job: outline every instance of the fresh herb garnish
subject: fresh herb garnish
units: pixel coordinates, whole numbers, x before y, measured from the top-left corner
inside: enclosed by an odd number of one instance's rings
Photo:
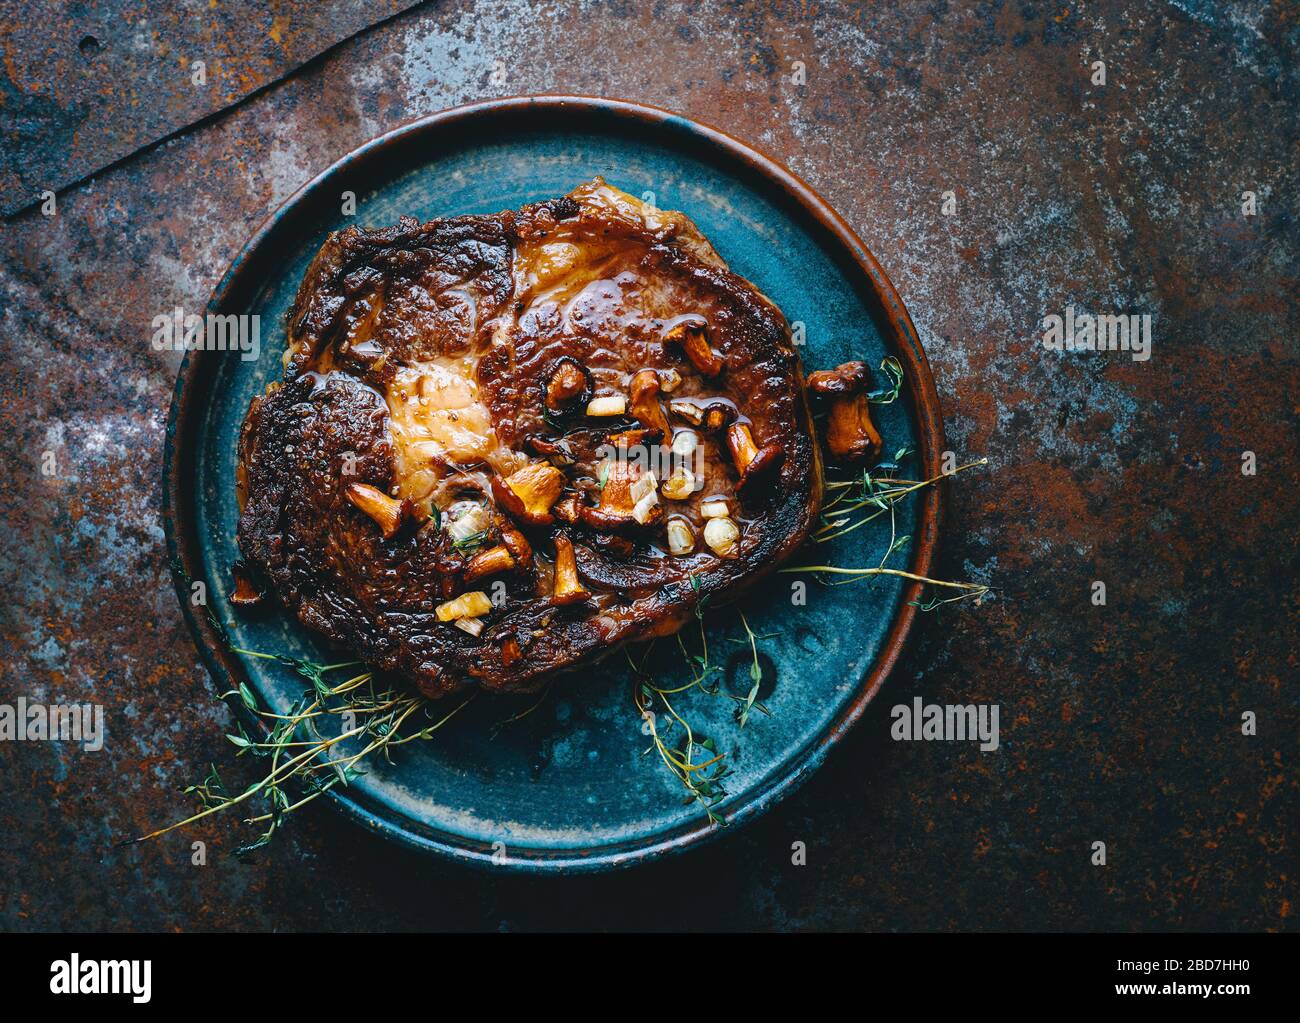
[[[486,530],[482,530],[460,539],[453,541],[452,547],[459,551],[464,551],[473,549],[483,545],[487,540],[490,533]]]
[[[889,386],[869,392],[868,397],[869,401],[874,404],[889,404],[895,401],[900,393],[904,375],[901,365],[895,357],[889,355],[880,364],[881,371],[888,377],[890,382]]]
[[[222,695],[236,696],[266,731],[265,737],[250,736],[241,723],[227,738],[242,754],[269,761],[262,777],[241,792],[231,794],[213,765],[205,779],[183,791],[198,798],[200,808],[193,816],[134,840],[145,841],[256,798],[265,802],[266,811],[246,819],[244,823],[265,825],[266,830],[251,842],[239,848],[236,855],[244,855],[267,844],[288,815],[338,785],[346,786],[363,773],[362,764],[380,754],[390,761],[391,749],[417,739],[427,739],[470,701],[468,697],[440,719],[412,731],[420,713],[432,717],[427,699],[379,685],[370,671],[331,685],[325,675],[359,662],[319,665],[302,659],[239,649],[244,655],[278,662],[292,668],[311,684],[283,714],[261,709],[247,684]],[[324,723],[336,718],[343,723],[337,734],[330,735]]]
[[[758,655],[755,636],[743,612],[740,612],[740,618],[750,645],[752,660],[750,669],[751,687],[741,704],[736,710],[736,719],[742,730],[748,722],[749,715],[755,704],[763,677]]]

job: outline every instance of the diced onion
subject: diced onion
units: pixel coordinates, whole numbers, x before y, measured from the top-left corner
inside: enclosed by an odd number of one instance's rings
[[[682,430],[673,437],[671,448],[672,452],[679,457],[686,458],[694,454],[698,446],[698,437],[694,431],[688,430]]]
[[[470,591],[452,600],[442,604],[436,608],[436,614],[439,621],[447,622],[459,619],[476,617],[486,614],[491,611],[492,607],[491,601],[483,591]]]
[[[684,467],[678,466],[662,486],[661,491],[664,496],[673,500],[684,500],[695,490],[696,482],[694,474]]]
[[[707,545],[718,555],[725,557],[733,553],[740,539],[740,531],[738,526],[731,518],[710,518],[705,525],[704,538]]]
[[[447,531],[453,540],[457,541],[464,540],[487,529],[490,523],[487,509],[483,504],[474,503],[451,518],[447,526]]]
[[[595,398],[590,401],[586,410],[586,415],[594,417],[607,417],[623,415],[626,411],[627,403],[626,397],[622,395],[613,395]]]
[[[632,510],[632,516],[638,523],[644,525],[650,521],[655,507],[658,503],[658,495],[652,491],[637,501]]]
[[[655,493],[657,486],[657,478],[653,472],[645,472],[630,485],[629,494],[634,501],[640,501],[647,496]]]
[[[677,556],[683,555],[693,551],[695,544],[695,537],[688,524],[680,519],[671,519],[667,527],[667,536],[670,553]]]

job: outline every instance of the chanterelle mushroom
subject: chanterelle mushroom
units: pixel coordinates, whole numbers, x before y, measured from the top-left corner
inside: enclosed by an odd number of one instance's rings
[[[468,584],[486,576],[492,575],[513,570],[518,563],[506,544],[499,544],[489,549],[478,552],[467,563],[463,579]]]
[[[573,407],[585,406],[592,393],[592,380],[588,370],[571,357],[565,356],[560,359],[551,370],[547,382],[544,403],[549,412],[558,413]]]
[[[848,463],[864,462],[876,456],[881,450],[882,440],[871,418],[867,391],[870,381],[870,373],[865,363],[855,361],[845,363],[831,370],[816,371],[808,377],[808,388],[815,394],[830,398],[831,403],[826,432],[826,447],[837,460]]]
[[[659,376],[653,369],[642,369],[633,376],[630,385],[631,413],[644,427],[659,431],[661,437],[671,437],[671,430],[657,398],[661,388]]]
[[[583,506],[579,510],[580,517],[589,526],[597,531],[612,532],[656,523],[665,515],[658,499],[657,480],[653,473],[645,471],[634,462],[624,459],[611,459],[604,467],[599,503],[596,507]]]
[[[582,586],[577,572],[574,548],[569,538],[564,533],[557,533],[554,540],[556,554],[552,603],[560,605],[566,605],[585,601],[590,598],[590,593]]]
[[[516,519],[530,525],[546,525],[555,520],[550,509],[559,497],[564,485],[564,475],[560,470],[546,463],[533,463],[515,472],[505,479],[494,476],[492,482],[493,492],[499,504]]]
[[[694,367],[705,376],[717,376],[724,367],[724,362],[712,349],[709,342],[707,326],[703,321],[691,319],[679,322],[664,335],[664,344],[678,344]]]
[[[391,539],[411,513],[411,505],[409,501],[396,499],[369,485],[358,483],[349,483],[345,490],[345,495],[352,504],[367,514],[380,528],[385,539]]]
[[[756,480],[768,479],[784,460],[784,451],[778,444],[769,444],[760,449],[756,446],[749,425],[741,423],[732,423],[727,432],[727,444],[740,477],[736,489],[748,497]]]

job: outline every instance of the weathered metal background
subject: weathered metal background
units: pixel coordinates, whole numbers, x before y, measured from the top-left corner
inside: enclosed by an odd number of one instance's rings
[[[9,485],[0,490],[3,698],[104,703],[110,742],[100,754],[52,743],[0,743],[0,925],[9,928],[1166,928],[1279,929],[1293,926],[1296,899],[1298,515],[1297,428],[1296,14],[1290,5],[1110,4],[435,4],[390,20],[246,102],[68,192],[51,218],[31,209],[4,225],[0,309],[0,435]],[[622,876],[542,880],[470,875],[398,850],[314,806],[251,866],[229,859],[236,835],[222,823],[133,849],[112,847],[183,808],[177,789],[229,753],[227,724],[176,610],[159,523],[161,444],[176,360],[150,350],[149,320],[175,305],[197,310],[252,228],[298,185],[363,140],[416,115],[481,96],[564,90],[638,99],[702,118],[768,150],[822,191],[873,248],[909,305],[933,364],[952,446],[962,459],[988,455],[992,468],[952,485],[943,570],[999,588],[985,608],[933,616],[855,734],[805,788],[758,823],[690,856]],[[891,742],[889,707],[918,695],[939,703],[997,702],[1003,749],[984,755],[969,744]],[[1154,314],[1152,359],[1044,351],[1040,321],[1066,308]],[[47,55],[21,9],[3,56],[10,83],[26,81]],[[192,840],[208,842],[208,866],[191,865]],[[1092,842],[1107,843],[1108,865],[1090,866]],[[806,842],[808,866],[791,865],[791,843]],[[1092,581],[1107,583],[1107,605],[1091,604]],[[1256,713],[1258,735],[1241,735],[1243,711]],[[1091,84],[1092,61],[1106,61],[1106,85]],[[1242,475],[1244,450],[1256,452],[1258,474]]]
[[[0,6],[0,133],[6,141],[0,164],[0,214],[7,215],[37,201],[42,191],[59,189],[244,98],[280,78],[342,40],[413,5],[416,0],[271,0],[261,3],[186,2],[165,4],[136,0],[69,2],[65,0],[3,0]]]

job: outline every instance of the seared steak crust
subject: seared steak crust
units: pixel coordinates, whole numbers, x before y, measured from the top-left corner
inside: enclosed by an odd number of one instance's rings
[[[675,632],[706,597],[715,602],[762,577],[803,542],[820,507],[821,470],[802,374],[784,318],[753,286],[730,271],[685,216],[651,209],[597,180],[560,199],[491,216],[457,217],[370,231],[349,228],[330,237],[306,273],[290,315],[284,378],[250,406],[241,441],[239,541],[246,573],[307,625],[381,670],[399,673],[432,697],[474,684],[496,691],[535,690],[550,672],[588,662],[622,642]],[[490,596],[490,611],[448,607],[472,590]],[[696,488],[683,494],[665,478],[684,471]]]

